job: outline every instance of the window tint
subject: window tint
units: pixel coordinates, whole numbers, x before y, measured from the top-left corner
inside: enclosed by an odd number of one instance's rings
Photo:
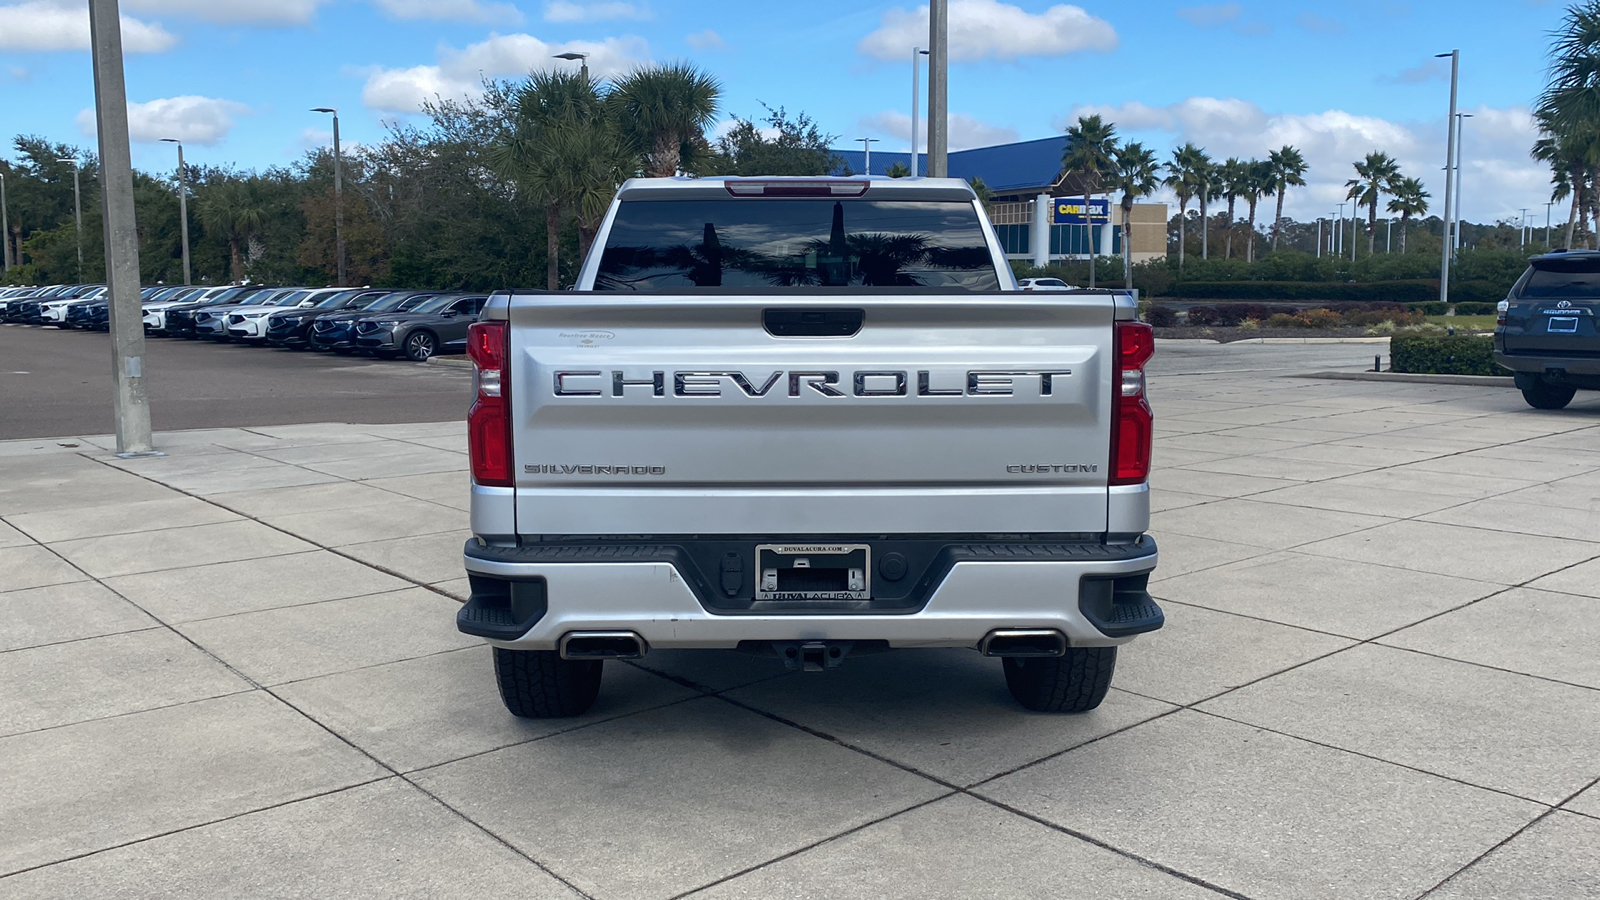
[[[1516,295],[1520,298],[1536,299],[1541,298],[1600,298],[1600,258],[1576,257],[1569,259],[1541,260],[1529,269],[1518,288]]]
[[[955,201],[900,201],[818,198],[732,198],[625,202],[619,206],[600,264],[595,290],[653,292],[687,288],[852,287],[928,286],[982,291],[999,290],[997,273],[973,204]]]

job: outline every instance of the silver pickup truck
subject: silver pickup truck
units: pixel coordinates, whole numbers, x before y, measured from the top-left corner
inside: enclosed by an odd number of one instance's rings
[[[492,643],[499,690],[510,712],[528,718],[579,715],[597,698],[604,661],[681,648],[717,648],[763,654],[803,671],[825,671],[856,655],[911,647],[966,648],[1000,659],[1010,691],[1029,710],[1084,711],[1100,704],[1111,681],[1117,646],[1164,623],[1146,588],[1158,552],[1147,531],[1152,419],[1142,371],[1155,346],[1129,295],[1110,291],[1021,293],[976,196],[959,180],[862,178],[636,179],[621,186],[573,291],[495,293],[469,335],[477,389],[469,420],[473,536],[464,549],[472,596],[457,615],[458,628]]]

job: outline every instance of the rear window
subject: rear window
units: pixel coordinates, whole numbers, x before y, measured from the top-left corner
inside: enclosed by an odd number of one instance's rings
[[[1517,289],[1516,297],[1529,299],[1548,298],[1600,298],[1600,258],[1573,258],[1565,259],[1541,260],[1529,269]]]
[[[618,209],[599,266],[594,290],[654,292],[691,288],[930,287],[990,291],[999,290],[998,277],[974,205],[957,201],[895,201],[819,198],[732,198],[623,202]]]

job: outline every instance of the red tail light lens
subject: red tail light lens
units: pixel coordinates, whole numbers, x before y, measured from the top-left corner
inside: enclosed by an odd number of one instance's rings
[[[1140,484],[1148,480],[1151,463],[1153,440],[1153,412],[1146,399],[1144,366],[1154,354],[1153,330],[1148,324],[1133,322],[1117,322],[1115,332],[1117,370],[1113,383],[1111,443],[1110,451],[1111,469],[1110,485]]]
[[[469,454],[473,481],[479,485],[509,487],[513,485],[513,474],[509,382],[506,363],[509,356],[507,322],[500,320],[473,323],[469,328],[468,354],[475,366],[474,400],[468,415]]]

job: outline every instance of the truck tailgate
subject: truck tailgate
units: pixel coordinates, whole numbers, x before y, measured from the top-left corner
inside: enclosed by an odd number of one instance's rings
[[[511,299],[510,359],[517,529],[522,535],[613,535],[624,522],[630,535],[1096,533],[1106,529],[1114,297],[1104,294],[785,294],[779,296],[518,295]],[[804,332],[816,321],[850,323],[857,310],[862,318],[854,333],[819,336],[784,334],[783,321]]]

